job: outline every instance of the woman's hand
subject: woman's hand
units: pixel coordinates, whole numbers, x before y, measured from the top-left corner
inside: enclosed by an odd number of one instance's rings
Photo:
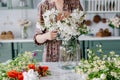
[[[54,40],[57,36],[57,31],[55,29],[54,31],[50,31],[46,33],[45,34],[46,39],[49,40]]]

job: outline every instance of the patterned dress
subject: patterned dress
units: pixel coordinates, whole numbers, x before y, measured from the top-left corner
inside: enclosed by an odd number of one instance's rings
[[[59,54],[61,41],[53,40],[49,41],[51,40],[48,40],[43,43],[38,43],[36,39],[36,36],[39,35],[44,34],[46,31],[46,29],[41,31],[40,29],[36,28],[35,37],[34,35],[34,40],[37,45],[40,45],[45,44],[46,45],[45,48],[44,53],[44,57],[42,58],[46,59],[43,61],[51,62],[55,62],[59,60]],[[55,8],[56,9],[55,3],[51,3],[47,0],[43,0],[45,1],[41,1],[38,6],[38,20],[41,24],[45,22],[43,20],[42,13],[43,15],[46,10],[51,10],[49,9]],[[63,11],[73,12],[72,11],[72,10],[77,9],[83,10],[82,6],[81,5],[79,0],[62,0],[64,1],[63,4]]]

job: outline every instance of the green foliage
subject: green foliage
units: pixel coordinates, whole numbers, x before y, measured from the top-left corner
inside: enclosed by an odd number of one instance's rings
[[[30,52],[26,52],[22,54],[17,55],[19,56],[17,57],[13,60],[9,60],[4,63],[0,63],[0,80],[8,80],[6,73],[7,71],[14,70],[19,71],[17,72],[24,70],[22,69],[26,69],[26,68],[29,63],[32,64],[30,63],[36,64],[36,60],[33,58],[33,54]],[[10,80],[12,80],[11,78]]]
[[[88,59],[86,60],[84,59],[80,61],[79,66],[78,65],[76,69],[75,67],[75,71],[79,72],[79,74],[84,74],[85,72],[88,76],[87,75],[87,80],[94,80],[92,79],[98,80],[96,79],[101,80],[120,80],[120,56],[115,54],[115,53],[114,51],[110,51],[109,54],[105,55],[107,54],[103,52],[102,47],[101,45],[96,45],[98,46],[94,49],[89,49],[87,50],[88,54]],[[99,53],[100,54],[98,57],[96,53]]]

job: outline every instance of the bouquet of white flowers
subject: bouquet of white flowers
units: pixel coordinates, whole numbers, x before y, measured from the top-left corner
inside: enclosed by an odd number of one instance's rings
[[[109,20],[108,21],[109,26],[113,28],[120,28],[120,18],[119,17],[115,17],[113,18],[112,18]]]
[[[44,22],[44,26],[40,26],[41,28],[42,29],[47,28],[48,31],[54,30],[58,30],[59,36],[59,38],[63,40],[67,40],[67,41],[71,39],[73,37],[79,36],[79,35],[83,34],[87,34],[88,31],[86,26],[84,26],[83,21],[84,21],[85,13],[82,11],[78,11],[80,10],[76,9],[71,13],[68,15],[64,14],[64,11],[63,13],[59,13],[57,10],[53,9],[49,10],[47,10],[43,15]]]

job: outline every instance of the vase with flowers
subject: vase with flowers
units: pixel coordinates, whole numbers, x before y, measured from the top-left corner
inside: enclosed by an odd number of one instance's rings
[[[113,28],[113,36],[119,36],[120,34],[119,27],[120,29],[120,18],[116,16],[117,17],[112,18],[109,20],[108,21],[108,25]]]
[[[85,14],[84,12],[77,9],[76,9],[71,13],[64,12],[62,13],[58,13],[60,12],[54,9],[50,9],[52,10],[47,10],[43,15],[44,22],[44,26],[40,26],[40,29],[44,29],[45,27],[48,31],[57,30],[58,32],[58,37],[55,39],[59,40],[63,41],[62,42],[60,50],[60,57],[59,59],[61,63],[62,61],[61,65],[63,62],[63,66],[66,66],[64,67],[69,66],[70,66],[71,69],[71,62],[75,61],[75,63],[78,59],[78,53],[80,53],[78,49],[80,49],[79,47],[80,45],[78,39],[79,36],[83,34],[87,34],[88,32],[87,28],[84,24],[83,21],[84,23]],[[70,67],[66,67],[68,68]]]
[[[63,40],[62,39],[62,43],[60,49],[60,56],[59,60],[60,62],[60,66],[62,66],[62,69],[71,69],[76,65],[80,58],[80,44],[77,38],[72,37],[71,39],[67,41]]]
[[[31,23],[32,22],[26,19],[22,20],[19,21],[21,28],[21,35],[22,39],[24,39],[28,38],[28,35],[27,30]]]

